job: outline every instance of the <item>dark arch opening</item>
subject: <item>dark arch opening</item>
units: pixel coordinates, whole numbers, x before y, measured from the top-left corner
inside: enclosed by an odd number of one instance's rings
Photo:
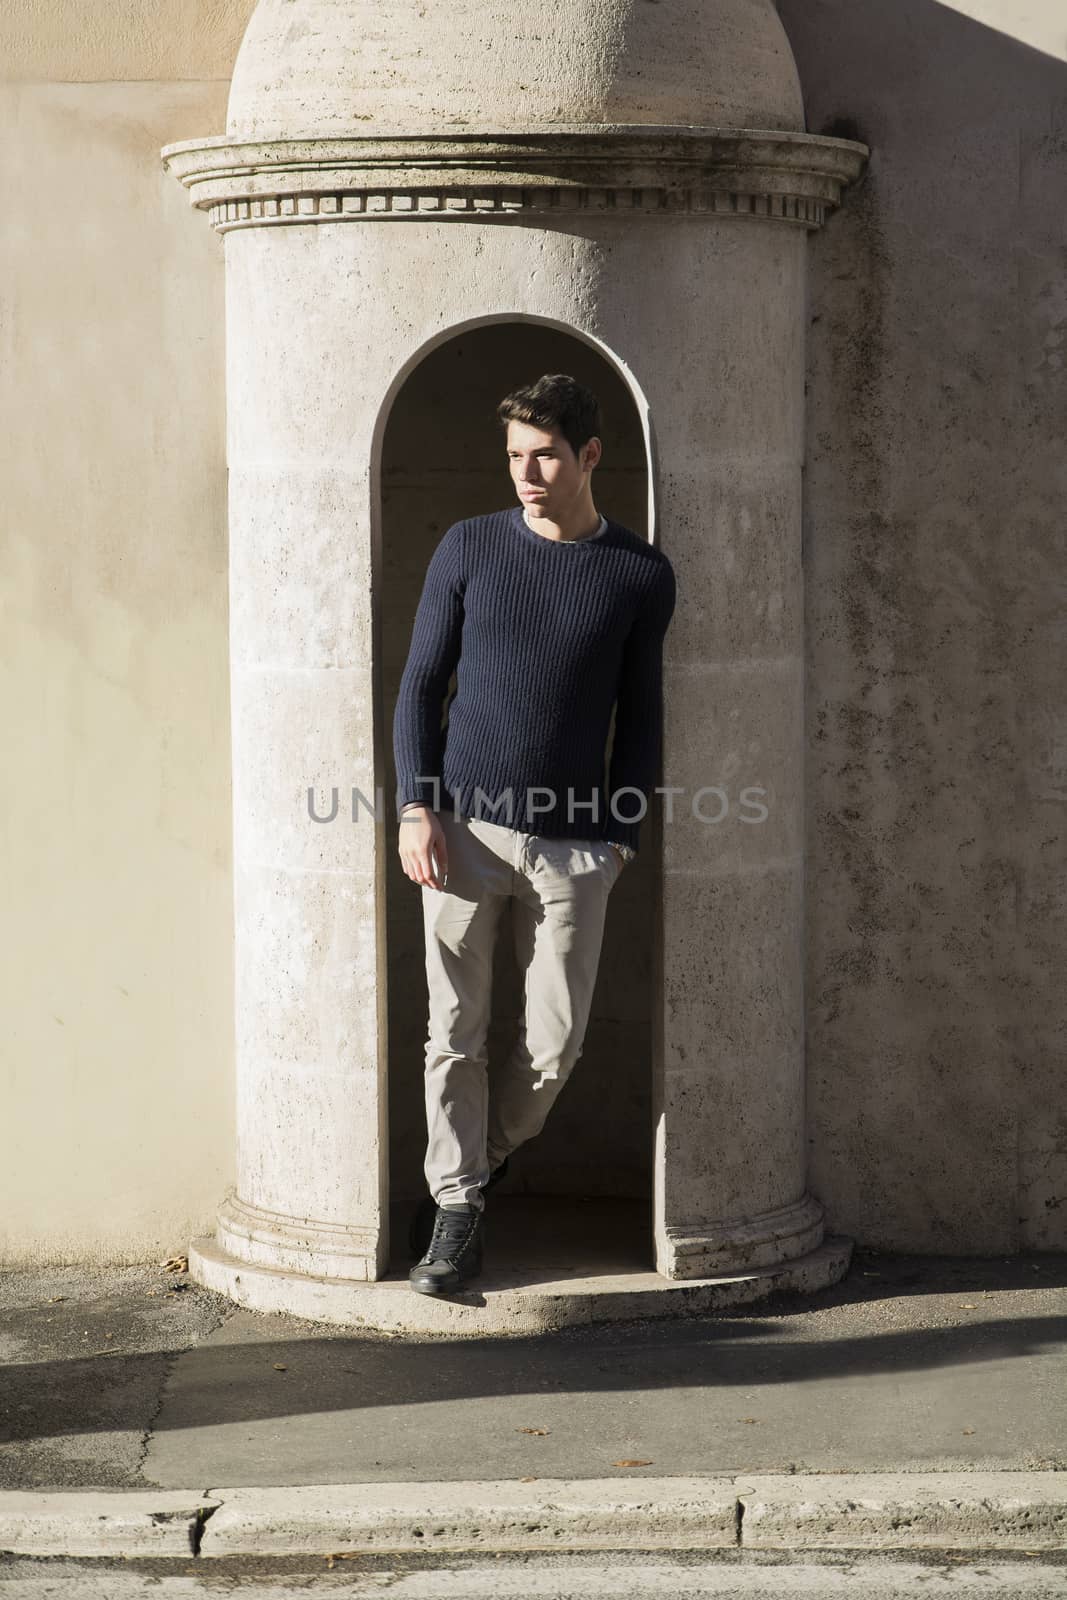
[[[422,1082],[427,1012],[421,894],[401,870],[392,802],[395,788],[391,741],[393,711],[428,559],[448,526],[460,518],[516,504],[494,406],[508,390],[545,372],[567,371],[598,392],[604,415],[604,458],[593,479],[597,505],[644,537],[648,535],[649,467],[640,413],[626,381],[610,360],[582,338],[552,326],[515,320],[467,328],[429,351],[400,384],[386,422],[380,456],[381,604],[387,853],[389,1159],[393,1271],[407,1271],[407,1219],[424,1192],[425,1123]],[[487,1224],[486,1272],[495,1263],[536,1271],[544,1263],[572,1273],[596,1260],[622,1271],[652,1267],[651,1198],[653,1148],[651,1047],[653,850],[648,848],[657,818],[651,810],[643,825],[642,853],[612,890],[594,1001],[581,1055],[541,1134],[512,1155],[507,1178],[493,1190]],[[509,1051],[521,1014],[522,982],[504,918],[494,964],[492,1020],[488,1043],[490,1071]]]

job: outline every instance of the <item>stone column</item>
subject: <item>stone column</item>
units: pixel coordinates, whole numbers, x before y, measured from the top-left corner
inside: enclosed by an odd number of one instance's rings
[[[655,1234],[657,1270],[672,1278],[697,1278],[778,1266],[817,1249],[825,1232],[822,1206],[806,1189],[803,956],[804,804],[804,660],[801,534],[806,239],[798,230],[759,225],[708,240],[709,265],[689,359],[680,350],[673,383],[656,382],[654,414],[665,448],[660,523],[685,596],[668,637],[664,686],[663,890],[659,908],[655,1080]]]
[[[773,1265],[807,1253],[822,1239],[822,1208],[805,1192],[802,955],[802,625],[800,547],[805,241],[862,166],[864,146],[800,133],[605,127],[519,134],[194,142],[168,147],[164,160],[227,239],[239,1168],[237,1196],[221,1212],[219,1242],[232,1259],[326,1278],[375,1279],[386,1257],[383,851],[394,847],[388,791],[377,822],[349,820],[349,785],[363,776],[369,801],[384,791],[386,732],[375,719],[376,457],[388,399],[419,352],[463,322],[500,316],[548,317],[599,343],[635,377],[648,400],[656,446],[656,535],[677,569],[680,599],[666,654],[664,781],[686,790],[663,834],[661,1014],[654,1029],[657,1106],[656,1266],[669,1279]],[[691,815],[694,790],[721,784],[730,810],[718,826]],[[328,825],[307,821],[308,785],[326,810],[339,784],[339,816]],[[750,822],[743,788],[761,789],[766,821]]]

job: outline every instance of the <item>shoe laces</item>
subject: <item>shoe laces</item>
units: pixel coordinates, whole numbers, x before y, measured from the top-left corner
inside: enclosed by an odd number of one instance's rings
[[[426,1261],[439,1260],[454,1260],[463,1253],[473,1239],[482,1217],[476,1209],[470,1212],[440,1207],[437,1210],[432,1237],[425,1257]]]

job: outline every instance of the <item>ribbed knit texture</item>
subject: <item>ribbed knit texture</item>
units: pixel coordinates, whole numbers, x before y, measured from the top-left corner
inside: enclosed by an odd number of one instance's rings
[[[600,536],[572,542],[553,542],[532,530],[517,507],[453,523],[440,541],[428,565],[394,715],[393,742],[397,777],[396,810],[415,800],[544,836],[606,839],[637,847],[643,806],[658,779],[662,746],[662,650],[676,600],[675,574],[666,555],[611,518]],[[605,754],[612,709],[617,700],[611,770],[605,775]],[[454,667],[458,682],[442,729],[443,702]],[[618,818],[609,811],[608,798],[617,795]]]

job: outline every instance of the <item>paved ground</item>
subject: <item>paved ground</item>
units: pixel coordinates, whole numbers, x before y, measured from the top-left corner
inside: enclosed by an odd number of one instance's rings
[[[659,1476],[741,1472],[1067,1470],[1067,1256],[950,1259],[889,1257],[858,1250],[845,1282],[811,1297],[773,1300],[740,1312],[682,1322],[569,1330],[540,1337],[457,1341],[366,1335],[246,1312],[158,1268],[6,1274],[0,1280],[0,1488],[274,1485],[516,1478],[591,1478],[635,1470],[615,1463],[637,1461],[642,1473]]]

